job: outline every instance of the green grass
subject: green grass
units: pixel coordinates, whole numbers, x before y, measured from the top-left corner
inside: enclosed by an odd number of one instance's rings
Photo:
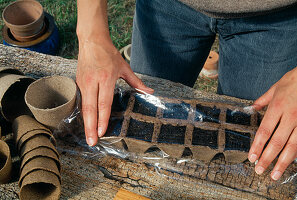
[[[218,84],[217,80],[209,79],[211,78],[202,77],[198,77],[198,78],[193,88],[195,88],[195,89],[207,92],[216,93],[217,89],[217,84]]]
[[[59,29],[60,37],[61,40],[60,45],[60,49],[57,55],[66,58],[72,58],[76,59],[78,54],[78,43],[76,35],[76,23],[77,19],[76,5],[76,1],[72,0],[40,0],[39,2],[44,6],[45,11],[54,16],[57,25]],[[111,33],[111,37],[115,46],[119,49],[125,46],[131,42],[131,35],[135,0],[109,0],[108,2],[109,24],[109,28]],[[4,7],[15,0],[0,0],[0,12],[2,13]],[[3,26],[3,20],[1,20],[0,26],[1,30]],[[2,42],[2,34],[0,38]]]
[[[46,12],[50,13],[55,18],[57,26],[58,26],[60,35],[60,49],[57,55],[66,58],[77,59],[78,51],[78,43],[76,35],[76,20],[77,22],[76,1],[74,0],[40,0],[40,2],[43,6]],[[108,11],[110,35],[115,46],[119,49],[131,43],[133,17],[135,6],[135,0],[108,0]],[[198,78],[194,88],[210,92],[215,92],[216,90],[217,81],[210,80],[203,78]],[[15,0],[0,0],[0,10],[1,14],[6,5]],[[218,42],[216,42],[213,47],[214,50],[218,51]],[[3,22],[1,19],[0,26],[1,30],[3,26]],[[2,42],[2,35],[0,35],[0,38]]]

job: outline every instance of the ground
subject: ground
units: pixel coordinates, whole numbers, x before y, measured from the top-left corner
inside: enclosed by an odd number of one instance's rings
[[[46,12],[47,12],[54,16],[59,29],[61,41],[60,44],[60,49],[57,55],[62,57],[67,58],[77,59],[78,51],[78,42],[76,36],[76,1],[70,0],[40,0],[40,2],[43,6]],[[135,6],[135,0],[108,0],[108,7],[109,27],[112,40],[115,46],[119,49],[131,43],[131,33],[132,29],[133,17]],[[217,82],[218,81],[205,78],[198,78],[195,84],[194,88],[200,90],[211,92],[216,92]],[[0,11],[1,14],[6,5],[15,0],[0,0]],[[213,46],[213,50],[218,51],[218,40],[216,40]],[[3,20],[1,20],[0,26],[1,30],[3,26]],[[2,42],[2,34],[0,38]]]

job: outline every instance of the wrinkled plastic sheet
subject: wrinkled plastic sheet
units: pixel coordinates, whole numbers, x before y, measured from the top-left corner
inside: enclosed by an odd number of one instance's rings
[[[54,131],[55,137],[59,139],[58,149],[87,158],[98,159],[103,156],[110,155],[134,162],[143,162],[154,167],[157,173],[168,176],[166,171],[177,173],[181,175],[213,182],[244,191],[261,194],[271,194],[274,199],[273,191],[283,194],[287,197],[297,198],[297,160],[290,165],[279,181],[272,181],[269,175],[275,163],[271,164],[262,177],[255,174],[254,165],[247,160],[247,154],[264,113],[258,113],[249,106],[245,107],[241,105],[210,101],[203,99],[182,99],[163,97],[157,97],[153,95],[139,93],[135,91],[124,91],[116,88],[108,129],[104,137],[100,139],[96,146],[90,148],[86,143],[80,105],[80,95],[78,95],[77,106],[73,113],[60,124],[59,129]]]

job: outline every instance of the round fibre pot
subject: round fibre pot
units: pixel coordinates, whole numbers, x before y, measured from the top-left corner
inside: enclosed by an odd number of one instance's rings
[[[8,145],[4,141],[0,140],[0,184],[6,183],[10,180],[11,176],[12,165],[11,158],[10,150]]]
[[[42,30],[44,23],[44,11],[42,6],[38,1],[32,0],[20,0],[11,3],[3,10],[2,17],[4,22],[14,36],[22,38],[23,37],[29,37],[38,34]]]
[[[77,88],[76,84],[73,79],[67,77],[61,76],[51,76],[42,78],[32,83],[28,88],[25,95],[25,101],[27,105],[33,114],[36,120],[43,124],[52,130],[57,129],[59,124],[74,111],[76,98]]]
[[[57,166],[60,172],[61,170],[61,165],[60,161],[58,157],[54,151],[48,148],[43,147],[39,147],[39,148],[33,150],[29,152],[25,155],[21,161],[21,166],[20,168],[22,172],[23,167],[31,160],[38,157],[45,157],[51,159],[55,161]]]
[[[37,170],[42,170],[50,172],[55,174],[58,178],[61,183],[61,178],[59,170],[56,164],[55,160],[51,159],[51,158],[39,156],[27,162],[23,167],[20,174],[19,183],[18,181],[19,186],[21,186],[24,179],[30,172]]]
[[[35,130],[28,132],[24,135],[23,134],[23,138],[22,136],[19,141],[17,141],[16,145],[18,150],[20,151],[22,147],[25,142],[38,135],[42,135],[47,137],[54,146],[56,146],[56,141],[52,134],[46,131],[42,130]]]
[[[25,115],[23,115],[18,117],[13,121],[12,126],[12,130],[14,134],[15,143],[18,144],[21,139],[29,133],[33,132],[31,131],[47,132],[51,135],[52,135],[50,130],[38,122],[33,118],[31,116]]]
[[[19,75],[24,75],[22,72],[14,68],[9,67],[5,67],[1,66],[0,69],[0,73],[14,74]]]
[[[19,155],[21,159],[28,153],[38,148],[42,147],[50,149],[54,152],[55,152],[58,157],[59,157],[59,153],[57,151],[55,147],[50,140],[46,136],[42,135],[36,135],[25,142],[22,146],[19,152]]]
[[[13,121],[17,116],[28,114],[26,115],[31,115],[31,113],[29,109],[26,105],[24,99],[24,97],[27,87],[35,80],[33,79],[25,76],[13,74],[0,73],[0,104],[1,112],[4,118],[8,121]]]
[[[35,170],[30,173],[24,177],[21,187],[19,196],[21,200],[29,200],[33,199],[44,200],[58,200],[60,196],[61,192],[61,185],[57,176],[53,173],[48,171],[42,170]]]

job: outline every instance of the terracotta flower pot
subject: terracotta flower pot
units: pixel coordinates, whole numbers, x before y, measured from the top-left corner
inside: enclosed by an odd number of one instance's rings
[[[42,53],[47,54],[55,55],[57,53],[59,46],[59,34],[58,27],[56,26],[54,18],[52,16],[45,12],[44,15],[45,31],[41,33],[42,34],[35,39],[31,38],[33,39],[30,41],[22,41],[22,42],[15,39],[13,35],[11,33],[9,28],[5,25],[4,25],[2,30],[3,42],[4,45],[22,48]]]
[[[213,79],[217,79],[218,77],[218,70],[219,54],[214,51],[210,51],[209,55],[205,63],[201,72],[201,75],[205,77]]]
[[[37,33],[33,35],[29,36],[19,36],[15,34],[12,32],[11,32],[15,39],[21,42],[29,42],[34,40],[40,37],[44,34],[46,29],[46,25],[44,24],[41,30]]]
[[[44,11],[42,5],[38,1],[32,0],[20,0],[10,3],[4,10],[2,14],[3,21],[10,30],[13,36],[17,39],[21,41],[27,41],[31,39],[36,37],[43,30],[44,22]]]

